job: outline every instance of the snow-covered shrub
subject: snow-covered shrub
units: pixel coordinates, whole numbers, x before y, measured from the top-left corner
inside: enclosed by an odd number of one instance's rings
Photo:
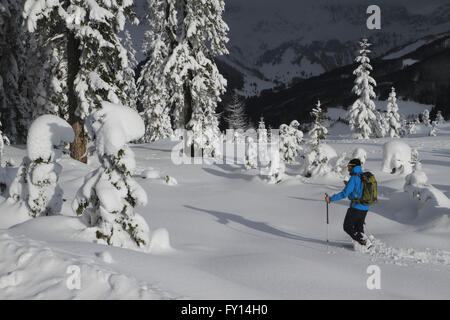
[[[168,175],[166,175],[164,179],[164,180],[167,185],[173,186],[178,184],[177,180],[175,178]]]
[[[419,161],[415,167],[413,172],[405,177],[404,191],[412,195],[413,198],[418,200],[423,203],[430,201],[436,206],[445,207],[450,207],[450,201],[446,195],[441,191],[437,189],[428,183],[428,178],[423,169]]]
[[[10,145],[10,142],[7,136],[3,134],[2,130],[1,129],[2,125],[0,121],[0,195],[5,190],[7,186],[6,182],[6,173],[4,167],[3,158],[3,154],[4,144]]]
[[[431,128],[429,134],[427,135],[432,136],[436,136],[437,132],[437,125],[436,121],[433,121],[431,124]]]
[[[284,162],[281,158],[281,155],[278,149],[274,147],[270,148],[270,161],[268,173],[269,183],[277,183],[281,181],[283,179],[285,170],[285,166]]]
[[[411,149],[408,144],[400,141],[392,141],[384,144],[383,149],[383,156],[382,171],[385,172],[395,174],[408,174],[412,172],[411,159]]]
[[[350,160],[356,158],[360,160],[363,166],[367,159],[367,153],[363,148],[357,147],[359,148],[354,149],[352,153],[348,154],[345,152],[342,153],[337,160],[333,169],[333,171],[340,175],[341,177],[346,178],[348,177],[347,165]]]
[[[58,184],[58,180],[62,167],[56,162],[61,156],[64,149],[64,145],[73,141],[74,137],[74,133],[72,128],[65,120],[53,115],[43,115],[35,120],[29,129],[27,140],[27,150],[28,156],[24,158],[16,177],[12,183],[9,190],[9,196],[16,201],[24,201],[29,211],[30,216],[34,217],[47,215],[51,215],[59,213],[62,205],[62,198],[63,192]]]
[[[321,144],[318,146],[316,146],[309,144],[307,150],[304,155],[304,159],[300,168],[300,174],[306,177],[322,176],[332,171],[332,169],[329,163],[331,159],[336,158],[337,154],[335,150],[330,146],[326,144]]]
[[[441,124],[445,123],[445,120],[443,116],[442,117],[442,112],[439,110],[438,110],[436,115],[436,119],[435,120],[438,125]]]
[[[333,171],[343,178],[348,176],[348,173],[346,169],[348,163],[350,159],[349,160],[348,156],[346,152],[343,152],[338,158],[334,166]]]
[[[147,195],[143,188],[132,178],[136,166],[134,154],[127,143],[141,138],[145,132],[145,124],[136,111],[130,108],[102,101],[102,108],[88,117],[86,124],[91,137],[95,139],[95,146],[101,167],[86,176],[83,186],[79,189],[76,197],[72,204],[73,209],[77,215],[81,215],[87,225],[96,229],[96,235],[98,242],[116,246],[134,249],[147,249],[149,244],[149,228],[143,217],[136,213],[134,208],[138,205],[147,205]]]
[[[3,166],[3,154],[4,146],[5,144],[9,145],[10,143],[10,142],[7,136],[3,134],[2,130],[1,129],[2,125],[0,121],[0,167]]]
[[[293,163],[296,159],[302,147],[301,145],[303,140],[303,132],[297,128],[299,128],[299,123],[295,120],[293,120],[290,125],[282,124],[279,131],[280,137],[280,153],[283,159],[287,163]]]
[[[247,170],[257,168],[257,155],[258,157],[257,150],[257,145],[252,137],[247,136],[246,139],[245,160],[245,167]]]
[[[388,131],[389,125],[387,118],[387,116],[383,113],[381,113],[376,110],[375,109],[374,113],[377,119],[374,125],[374,131],[376,135],[377,138],[380,138],[385,137]]]
[[[362,148],[359,147],[355,149],[352,154],[352,159],[355,158],[359,159],[360,160],[362,165],[364,165],[367,159],[367,152]]]
[[[409,134],[413,134],[417,133],[417,125],[421,124],[420,123],[420,120],[418,116],[414,121],[410,121],[408,124],[407,129],[407,133]]]
[[[428,109],[425,109],[422,115],[422,122],[423,122],[425,126],[429,127],[431,124],[430,117],[430,113]]]
[[[268,135],[267,130],[265,127],[264,119],[265,118],[261,117],[258,127],[257,132],[258,153],[258,157],[260,161],[263,165],[265,165],[270,161],[270,157],[268,147]]]

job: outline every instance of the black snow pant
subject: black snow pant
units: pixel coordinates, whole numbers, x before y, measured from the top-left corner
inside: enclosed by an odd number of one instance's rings
[[[359,243],[361,242],[362,238],[362,233],[364,233],[364,222],[367,214],[367,210],[361,210],[353,208],[349,208],[346,214],[343,227],[345,232],[350,235],[351,238]]]

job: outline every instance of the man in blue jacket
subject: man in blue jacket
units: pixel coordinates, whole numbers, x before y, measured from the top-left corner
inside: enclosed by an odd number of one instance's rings
[[[363,188],[361,179],[358,175],[363,173],[360,160],[358,159],[353,159],[348,163],[347,167],[351,177],[343,191],[330,197],[326,195],[325,199],[327,203],[337,201],[347,197],[351,202],[350,207],[347,211],[344,221],[343,227],[345,232],[350,235],[350,237],[361,245],[369,247],[371,244],[369,239],[364,233],[364,222],[368,211],[371,207],[360,204],[356,200],[362,198]]]

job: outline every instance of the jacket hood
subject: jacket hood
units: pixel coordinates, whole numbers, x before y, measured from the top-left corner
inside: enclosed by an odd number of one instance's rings
[[[356,166],[352,169],[351,174],[362,174],[363,172],[361,166]]]

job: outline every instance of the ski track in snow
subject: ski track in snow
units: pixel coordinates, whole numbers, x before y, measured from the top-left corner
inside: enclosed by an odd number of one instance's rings
[[[424,251],[417,251],[412,248],[398,248],[392,247],[378,239],[372,239],[373,244],[370,249],[360,248],[354,249],[358,252],[369,255],[372,259],[373,262],[395,263],[397,265],[404,266],[408,266],[412,264],[425,264],[425,263],[441,265],[450,265],[450,252],[438,249],[428,249]]]

